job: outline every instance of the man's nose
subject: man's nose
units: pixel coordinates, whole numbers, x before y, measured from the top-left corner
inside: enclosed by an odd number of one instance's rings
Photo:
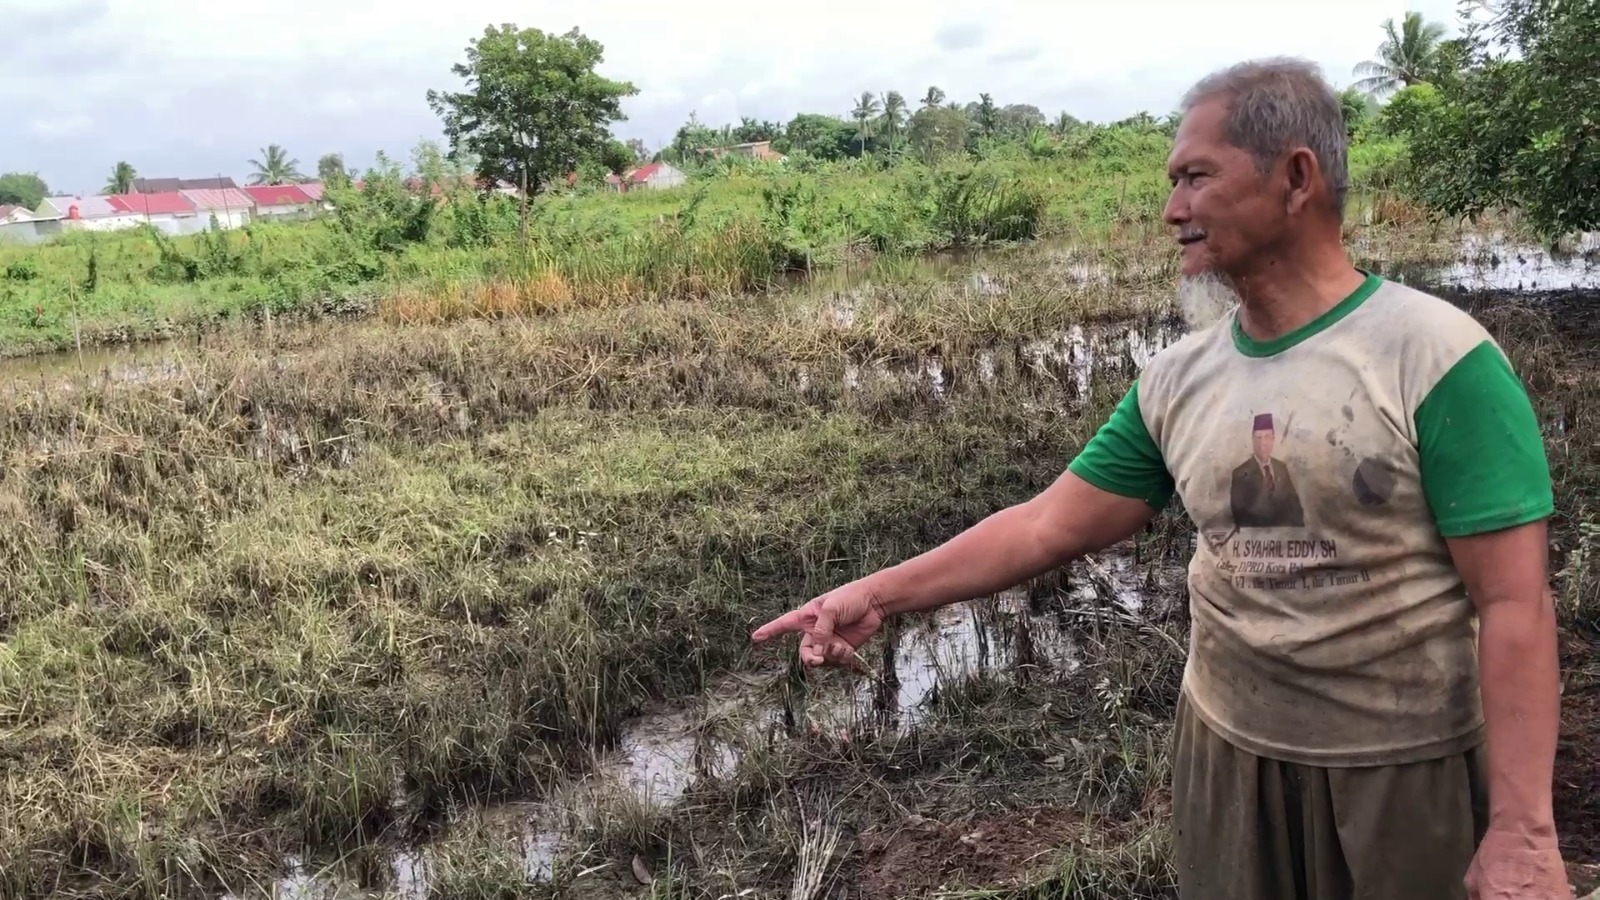
[[[1171,226],[1180,226],[1189,220],[1189,211],[1188,204],[1179,187],[1175,186],[1171,192],[1163,212],[1164,221]]]

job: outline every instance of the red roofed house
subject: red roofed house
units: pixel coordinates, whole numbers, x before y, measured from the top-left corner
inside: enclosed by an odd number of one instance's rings
[[[685,183],[687,179],[684,173],[666,162],[652,162],[633,169],[620,178],[613,173],[607,175],[607,182],[613,189],[625,191],[640,187],[655,189],[679,186]]]
[[[106,199],[114,210],[121,214],[132,216],[137,223],[148,224],[167,234],[185,234],[203,230],[206,224],[194,206],[177,191],[132,194],[107,195]]]
[[[287,184],[267,186],[251,186],[243,188],[244,193],[249,196],[254,203],[256,217],[267,219],[288,219],[309,217],[319,204],[299,185]]]

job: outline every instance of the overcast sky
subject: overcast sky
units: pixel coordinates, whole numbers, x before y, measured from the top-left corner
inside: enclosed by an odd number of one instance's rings
[[[846,114],[861,91],[901,90],[912,103],[934,84],[962,102],[988,90],[998,103],[1033,103],[1050,116],[1064,110],[1081,119],[1104,121],[1146,110],[1157,116],[1171,111],[1187,84],[1214,67],[1257,55],[1288,54],[1311,57],[1338,86],[1352,82],[1351,66],[1374,55],[1383,19],[1415,9],[1455,30],[1455,0],[1347,0],[1341,3],[1137,0],[817,0],[788,4],[680,0],[663,4],[601,0],[414,0],[376,5],[348,0],[0,0],[0,32],[7,38],[0,59],[0,170],[38,171],[56,192],[96,192],[116,162],[125,158],[144,176],[245,176],[262,146],[280,142],[309,174],[321,153],[343,152],[347,164],[365,168],[379,148],[405,162],[419,139],[440,137],[439,122],[424,100],[427,88],[456,89],[461,83],[449,70],[487,23],[513,23],[559,33],[576,26],[605,46],[602,74],[632,81],[641,89],[613,131],[658,149],[693,110],[709,125],[744,116],[785,121],[799,110]]]

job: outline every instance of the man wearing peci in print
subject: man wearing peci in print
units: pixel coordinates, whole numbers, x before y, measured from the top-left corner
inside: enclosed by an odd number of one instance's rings
[[[1240,528],[1267,528],[1281,526],[1303,527],[1304,513],[1288,467],[1284,461],[1273,456],[1275,443],[1273,417],[1270,412],[1254,416],[1252,431],[1252,452],[1249,458],[1233,470],[1231,486],[1231,508],[1236,526]]]
[[[1551,785],[1559,706],[1556,629],[1546,561],[1552,491],[1540,428],[1522,384],[1496,343],[1470,315],[1435,297],[1355,268],[1342,242],[1347,136],[1339,102],[1314,67],[1292,59],[1239,64],[1201,80],[1188,94],[1168,165],[1172,191],[1164,214],[1182,251],[1181,302],[1218,314],[1151,360],[1114,412],[1053,485],[1026,503],[999,511],[941,546],[823,594],[755,630],[757,642],[796,632],[805,665],[845,665],[887,616],[988,596],[1130,537],[1178,494],[1201,536],[1189,568],[1191,635],[1172,744],[1173,857],[1183,900],[1567,900],[1571,897],[1554,828]],[[1250,456],[1241,464],[1241,429],[1254,434]]]

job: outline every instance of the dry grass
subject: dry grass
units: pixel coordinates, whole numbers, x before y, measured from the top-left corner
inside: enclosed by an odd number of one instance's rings
[[[479,796],[536,795],[565,780],[649,698],[696,694],[718,673],[752,666],[745,636],[753,622],[825,588],[926,548],[1046,485],[1122,394],[1135,361],[1115,354],[1083,391],[1069,362],[1034,356],[1037,342],[1079,323],[1108,350],[1127,328],[1171,319],[1171,300],[1131,248],[1100,282],[1074,281],[1079,252],[1002,263],[989,289],[892,280],[838,296],[731,295],[709,285],[698,299],[608,302],[604,268],[543,271],[506,286],[390,305],[393,321],[277,332],[269,355],[243,337],[222,337],[169,377],[0,394],[0,505],[13,525],[0,538],[0,896],[199,897],[228,884],[265,883],[286,853],[308,846],[367,854]],[[675,811],[601,803],[576,823],[600,858],[650,854],[656,896],[721,896],[735,885],[818,896],[824,882],[862,878],[871,851],[862,834],[911,810],[943,822],[992,802],[996,783],[1018,784],[996,815],[1042,803],[1072,810],[1083,820],[1040,876],[994,897],[1165,896],[1160,805],[1164,733],[1179,657],[1167,641],[1102,618],[1078,618],[1086,673],[953,682],[941,691],[933,720],[908,739],[880,733],[753,744],[734,779],[710,783]],[[1555,541],[1568,551],[1600,498],[1600,462],[1588,426],[1600,413],[1600,390],[1569,334],[1537,309],[1482,313],[1508,341],[1547,416],[1571,423],[1550,442],[1563,511]],[[469,836],[454,844],[441,896],[497,897],[549,891],[513,878],[506,855]],[[1593,567],[1568,567],[1568,623],[1595,622]],[[1168,519],[1140,551],[1182,556],[1182,522]],[[943,390],[915,374],[930,358],[942,363]],[[1162,627],[1181,644],[1181,618]]]

